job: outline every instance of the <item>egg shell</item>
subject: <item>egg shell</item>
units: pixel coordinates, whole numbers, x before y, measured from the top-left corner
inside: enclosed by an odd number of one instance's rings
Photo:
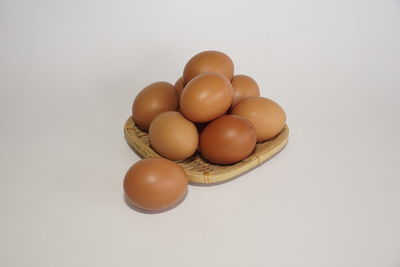
[[[127,198],[136,206],[145,210],[164,210],[174,206],[176,204],[184,197],[187,191],[188,180],[184,171],[179,165],[174,162],[161,158],[152,158],[148,159],[143,159],[132,165],[125,175],[123,186]]]
[[[200,74],[208,72],[215,72],[220,74],[226,77],[230,82],[233,76],[234,70],[234,65],[230,57],[225,54],[221,52],[215,51],[205,51],[200,53],[199,53],[192,57],[187,63],[184,68],[183,74],[184,80],[185,85],[192,79]]]
[[[178,94],[178,96],[180,96],[184,88],[183,83],[183,76],[182,76],[176,81],[174,86]]]
[[[239,101],[249,97],[256,96],[260,96],[259,88],[258,85],[254,79],[249,76],[245,75],[235,75],[232,80],[233,93],[232,106],[232,107],[236,105]]]
[[[208,124],[201,134],[200,139],[200,143],[199,145],[201,154],[208,160],[214,163],[221,164],[230,164],[238,162],[249,156],[254,149],[256,144],[256,132],[254,126],[246,119],[236,115],[224,115]]]
[[[270,99],[265,98],[261,97],[252,97],[241,100],[238,104],[236,104],[231,113],[241,116],[249,120],[254,126],[256,130],[257,136],[257,142],[262,142],[266,140],[270,139],[274,137],[284,128],[286,120],[286,115],[284,111],[279,104]]]
[[[233,91],[231,83],[223,75],[216,73],[203,73],[191,80],[185,87],[180,98],[180,110],[185,117],[194,122],[205,122],[210,121],[224,114],[229,108],[231,106]]]
[[[157,115],[165,111],[176,111],[178,107],[178,95],[175,88],[172,84],[165,82],[155,82],[142,89],[140,93],[136,97],[133,103],[132,110],[132,117],[136,125],[143,130],[148,130],[151,122]]]
[[[153,119],[149,129],[149,137],[150,143],[154,150],[162,156],[171,160],[183,160],[194,154],[197,149],[199,137],[195,124],[188,120],[178,112],[172,111],[160,113],[156,118]]]

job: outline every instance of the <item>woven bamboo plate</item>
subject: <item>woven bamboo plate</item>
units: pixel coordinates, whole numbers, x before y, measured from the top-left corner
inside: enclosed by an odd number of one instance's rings
[[[289,130],[286,124],[284,128],[274,139],[262,143],[258,143],[255,149],[249,157],[242,161],[231,165],[219,165],[211,163],[205,160],[197,153],[186,160],[177,162],[177,163],[183,167],[190,181],[196,183],[207,184],[221,182],[233,178],[261,164],[279,152],[287,143]],[[127,141],[134,150],[143,158],[162,157],[150,147],[148,133],[143,131],[136,127],[131,117],[125,122],[124,132]]]

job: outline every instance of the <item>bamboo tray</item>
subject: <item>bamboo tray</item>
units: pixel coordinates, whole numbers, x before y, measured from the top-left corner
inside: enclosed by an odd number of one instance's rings
[[[289,130],[286,124],[284,128],[274,139],[257,144],[255,149],[249,157],[242,161],[231,165],[219,165],[211,163],[202,158],[198,152],[197,152],[191,157],[183,161],[176,162],[183,167],[188,177],[189,181],[196,183],[207,184],[221,182],[235,177],[261,164],[279,152],[287,143]],[[143,158],[162,157],[152,149],[149,143],[148,133],[136,127],[131,117],[126,121],[124,129],[125,137],[130,146]]]

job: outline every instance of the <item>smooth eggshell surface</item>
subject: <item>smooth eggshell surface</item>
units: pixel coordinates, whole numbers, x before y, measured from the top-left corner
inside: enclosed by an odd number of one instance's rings
[[[187,191],[188,181],[184,171],[177,163],[161,158],[150,158],[141,160],[133,164],[126,174],[123,185],[126,196],[135,206],[145,210],[162,210],[170,208],[179,202],[184,196]]]
[[[234,107],[239,101],[249,97],[256,96],[260,96],[259,89],[258,85],[254,79],[246,75],[235,75],[232,80],[233,94],[232,107]]]
[[[226,77],[230,82],[233,76],[234,70],[234,65],[230,57],[225,54],[221,52],[215,51],[205,51],[200,53],[199,53],[194,56],[189,60],[185,66],[183,74],[184,80],[184,84],[186,84],[192,79],[198,75],[204,73],[209,72],[213,72],[218,73]]]
[[[178,96],[180,96],[184,88],[183,83],[183,76],[182,76],[175,82],[175,86],[174,84],[176,90],[178,94]]]
[[[208,124],[201,134],[200,139],[200,151],[205,158],[210,161],[219,164],[230,164],[238,162],[246,158],[254,150],[256,143],[256,132],[253,125],[246,119],[236,115],[225,115]]]
[[[194,122],[206,122],[217,118],[225,113],[229,108],[231,106],[233,90],[230,81],[220,74],[214,73],[204,73],[196,77],[189,82],[184,89],[180,98],[180,109],[185,117]]]
[[[171,160],[183,160],[194,154],[198,146],[198,133],[195,124],[183,117],[179,112],[170,111],[168,112],[163,112],[153,119],[149,129],[149,137],[151,146],[162,156]]]
[[[151,122],[157,115],[165,111],[176,111],[178,107],[178,95],[175,88],[172,84],[165,82],[156,82],[149,85],[142,90],[136,97],[133,104],[132,109],[132,116],[133,120],[137,126],[143,130],[148,130]]]
[[[241,116],[249,120],[254,126],[256,130],[257,134],[257,142],[261,142],[272,138],[276,136],[284,127],[286,120],[286,116],[284,111],[277,103],[272,100],[266,98],[260,97],[251,97],[243,100],[238,103],[233,109],[231,113]]]

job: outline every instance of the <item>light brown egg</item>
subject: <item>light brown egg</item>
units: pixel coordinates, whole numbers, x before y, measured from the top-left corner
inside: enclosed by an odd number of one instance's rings
[[[160,114],[155,118],[153,120],[149,129],[149,138],[151,146],[162,156],[171,160],[183,160],[194,154],[198,146],[198,134],[195,124],[183,117],[179,112],[169,111]]]
[[[272,138],[278,134],[284,127],[286,119],[286,116],[284,111],[277,103],[272,100],[266,98],[258,97],[251,97],[242,100],[234,107],[231,113],[241,116],[249,120],[254,126],[256,130],[257,136],[257,142],[261,142]]]
[[[177,92],[179,97],[180,97],[181,94],[184,88],[183,83],[183,76],[181,76],[175,83],[175,88]]]
[[[209,161],[219,164],[230,164],[238,162],[246,158],[253,151],[256,144],[256,132],[254,126],[246,119],[236,115],[224,115],[208,124],[201,134],[200,139],[200,145],[199,145],[201,154]]]
[[[186,86],[180,98],[180,107],[181,111],[185,117],[194,122],[206,122],[217,118],[225,113],[229,108],[231,104],[233,91],[231,83],[223,75],[215,73],[203,73],[191,80]]]
[[[161,113],[165,111],[173,111],[177,110],[178,106],[178,95],[175,88],[172,84],[165,82],[156,82],[149,85],[142,90],[136,97],[133,103],[132,110],[132,116],[133,120],[138,127],[144,130],[148,130],[150,124],[154,117]]]
[[[233,107],[241,100],[249,97],[256,96],[260,96],[259,89],[258,85],[254,79],[246,75],[235,75],[232,80],[233,94],[232,107]]]
[[[135,206],[145,210],[164,210],[172,207],[180,201],[185,195],[187,191],[188,181],[184,171],[177,163],[161,158],[150,158],[141,160],[132,165],[126,174],[123,185],[126,196]]]
[[[204,51],[194,56],[189,60],[185,66],[183,74],[184,80],[184,84],[186,84],[192,79],[198,75],[203,73],[210,72],[215,72],[220,74],[226,77],[230,81],[232,80],[234,69],[234,65],[230,57],[225,54],[221,52],[215,51]]]

